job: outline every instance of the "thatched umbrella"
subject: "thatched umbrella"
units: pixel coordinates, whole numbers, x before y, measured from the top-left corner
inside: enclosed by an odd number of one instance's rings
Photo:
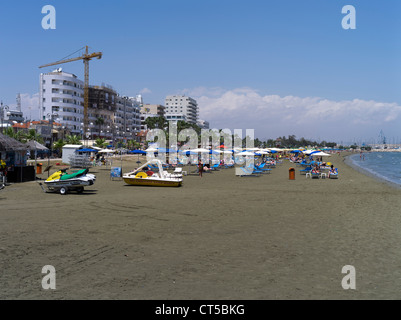
[[[27,146],[16,140],[0,133],[0,153],[3,152],[20,152],[25,151],[27,150]],[[22,166],[21,168],[21,183],[22,181]]]
[[[1,133],[0,134],[0,151],[24,151],[28,148],[25,145],[18,141]]]
[[[28,142],[27,141],[26,146],[29,147],[30,151],[48,151],[49,149],[41,144],[34,140],[32,140]]]

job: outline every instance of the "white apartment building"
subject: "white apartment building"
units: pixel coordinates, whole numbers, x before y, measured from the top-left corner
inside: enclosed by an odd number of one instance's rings
[[[110,139],[114,138],[118,139],[125,138],[134,139],[139,131],[141,126],[140,115],[140,108],[143,98],[139,95],[133,98],[123,97],[119,96],[111,87],[104,87],[92,86],[89,88],[88,131],[85,135],[94,138],[100,137]],[[84,135],[83,131],[84,111],[84,82],[78,79],[76,75],[62,71],[60,68],[48,73],[44,73],[40,74],[39,106],[40,110],[40,120],[50,120],[53,116],[53,120],[61,124],[66,131],[72,134],[79,135]],[[100,125],[96,124],[97,118],[102,118],[104,122]]]
[[[14,110],[9,110],[11,111],[7,111],[4,118],[5,121],[11,124],[14,123],[23,123],[25,120],[23,116],[23,112],[22,111]]]
[[[53,117],[54,121],[61,123],[64,127],[68,128],[68,131],[74,134],[80,134],[83,126],[84,108],[84,82],[78,79],[76,75],[65,72],[60,68],[49,73],[40,73],[39,98],[40,120],[49,120]]]
[[[174,121],[183,120],[189,123],[197,124],[199,113],[197,102],[192,98],[186,96],[176,95],[170,95],[165,98],[165,106],[166,110],[165,112],[165,116],[168,121]]]
[[[143,100],[141,95],[137,95],[134,97],[129,97],[130,101],[131,100],[133,108],[133,118],[132,123],[134,131],[137,135],[141,130],[141,107],[143,103]]]
[[[208,121],[202,120],[198,120],[197,124],[200,129],[209,129],[210,127],[210,125]]]
[[[114,124],[117,131],[117,138],[125,138],[131,140],[135,140],[137,135],[140,131],[141,124],[140,113],[140,100],[137,99],[137,97],[133,98],[117,96],[116,103],[116,110],[114,120]]]

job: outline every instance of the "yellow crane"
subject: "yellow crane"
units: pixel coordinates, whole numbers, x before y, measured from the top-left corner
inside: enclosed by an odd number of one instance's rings
[[[39,68],[41,68],[67,63],[79,60],[83,60],[85,68],[85,72],[84,78],[85,76],[84,87],[84,126],[83,131],[86,136],[88,125],[88,117],[89,95],[89,61],[94,58],[101,59],[102,57],[102,52],[98,52],[90,53],[88,51],[88,46],[85,46],[86,49],[82,56],[74,58],[63,60],[58,61],[40,66]]]

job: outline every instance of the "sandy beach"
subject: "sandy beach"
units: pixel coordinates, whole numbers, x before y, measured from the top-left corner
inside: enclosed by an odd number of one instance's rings
[[[286,161],[271,172],[258,178],[236,177],[232,168],[204,174],[203,178],[194,175],[186,176],[182,188],[157,188],[128,186],[122,181],[110,181],[108,168],[98,167],[89,170],[98,177],[95,185],[86,189],[84,194],[44,194],[36,182],[10,185],[0,192],[0,299],[265,299],[399,299],[401,284],[401,190],[362,174],[345,164],[343,156],[334,155],[330,159],[340,171],[339,180],[320,179],[316,180],[306,179],[296,166],[296,181],[288,180],[288,169],[294,165]],[[46,291],[41,288],[42,268],[46,265],[54,265],[57,273],[57,289]],[[344,290],[340,284],[344,275],[341,271],[344,265],[353,265],[356,270],[356,290]],[[137,156],[123,162],[123,173],[135,167]]]

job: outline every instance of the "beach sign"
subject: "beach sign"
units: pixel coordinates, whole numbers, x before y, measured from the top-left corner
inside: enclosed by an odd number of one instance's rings
[[[112,167],[111,170],[110,177],[111,179],[116,178],[121,178],[122,176],[122,168],[120,167]]]

